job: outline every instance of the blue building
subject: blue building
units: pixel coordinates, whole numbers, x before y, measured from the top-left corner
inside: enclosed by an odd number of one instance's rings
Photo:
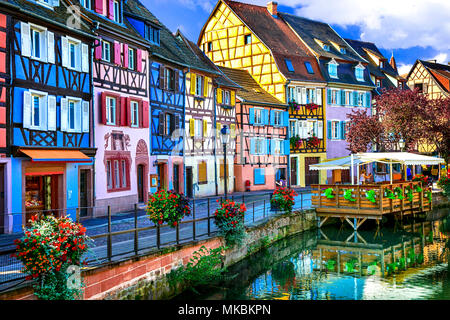
[[[92,203],[92,194],[93,160],[96,150],[93,146],[92,124],[93,110],[91,106],[92,97],[91,52],[94,39],[90,31],[90,27],[71,13],[70,5],[64,1],[43,1],[10,0],[0,3],[0,10],[7,15],[7,27],[10,35],[7,39],[10,59],[8,65],[10,74],[7,109],[7,148],[6,179],[8,179],[6,215],[4,220],[5,232],[16,232],[22,229],[34,212],[40,211],[57,216],[65,214],[64,208],[89,207]],[[66,213],[75,218],[75,210],[70,210]]]

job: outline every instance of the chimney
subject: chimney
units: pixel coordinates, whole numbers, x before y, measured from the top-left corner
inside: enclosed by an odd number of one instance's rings
[[[269,12],[273,17],[277,17],[277,7],[278,3],[273,1],[267,3],[267,9]]]

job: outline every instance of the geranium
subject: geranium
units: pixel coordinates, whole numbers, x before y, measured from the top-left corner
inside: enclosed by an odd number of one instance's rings
[[[165,222],[172,227],[176,227],[180,220],[187,216],[191,215],[189,200],[181,194],[179,194],[173,191],[167,191],[162,189],[157,192],[151,195],[147,207],[147,214],[151,220],[157,225],[161,225]]]
[[[307,104],[305,105],[306,109],[307,109],[311,111],[315,110],[319,108],[319,105],[312,103]]]
[[[441,188],[443,189],[443,194],[450,198],[450,178],[447,176],[442,176],[438,181],[437,185]]]
[[[246,210],[247,210],[245,204],[239,204],[234,201],[230,200],[221,200],[219,207],[214,214],[214,221],[216,225],[220,231],[221,235],[225,238],[227,245],[232,246],[241,242],[245,236],[244,217]]]
[[[66,271],[70,265],[80,266],[83,254],[88,250],[87,242],[91,240],[86,234],[86,228],[67,217],[56,218],[52,216],[46,216],[39,220],[34,215],[30,221],[31,225],[28,229],[24,230],[24,236],[20,239],[15,240],[16,248],[16,252],[13,256],[20,260],[24,266],[22,272],[27,274],[26,280],[37,279],[38,283],[35,287],[35,293],[40,299],[55,300],[61,300],[74,299],[81,296],[81,284],[78,288],[74,287],[68,288],[69,273]]]
[[[422,182],[422,186],[427,186],[430,182],[428,176],[424,176],[423,174],[418,174],[413,176],[412,181],[417,181]]]
[[[313,147],[316,147],[320,145],[320,141],[318,137],[314,136],[307,139],[307,144]]]
[[[293,205],[295,204],[294,197],[298,195],[294,190],[286,187],[278,187],[273,193],[271,200],[271,205],[276,208],[278,208],[283,211],[291,213],[292,211]]]

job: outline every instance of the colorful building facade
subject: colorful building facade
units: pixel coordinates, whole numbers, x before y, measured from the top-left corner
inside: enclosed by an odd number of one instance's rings
[[[19,232],[37,210],[58,216],[67,214],[75,218],[76,214],[84,215],[86,211],[74,209],[91,205],[93,200],[92,186],[93,160],[95,153],[92,130],[92,98],[90,54],[94,37],[90,32],[90,27],[82,22],[74,26],[67,23],[69,16],[68,5],[65,1],[52,2],[10,1],[1,5],[5,15],[4,24],[9,36],[5,38],[10,60],[6,61],[10,73],[9,90],[2,92],[2,101],[8,101],[6,105],[7,125],[7,154],[10,158],[6,168],[8,183],[8,200],[7,213],[3,221],[6,232]]]
[[[112,1],[108,2],[96,1],[94,7],[90,7],[84,2],[84,14],[92,21],[97,21],[96,38],[92,66],[93,70],[94,104],[95,144],[98,148],[95,160],[95,209],[94,215],[104,215],[108,205],[113,213],[132,210],[136,203],[146,202],[148,198],[150,162],[149,155],[150,138],[149,127],[149,67],[147,47],[149,43],[131,27],[123,11],[124,1]]]

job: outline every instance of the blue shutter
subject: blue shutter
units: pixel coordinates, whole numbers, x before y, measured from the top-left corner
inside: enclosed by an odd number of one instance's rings
[[[284,143],[284,155],[290,155],[290,142],[289,140],[285,140],[281,143]]]
[[[250,108],[249,111],[249,124],[253,124],[252,125],[254,124],[254,120],[255,116],[254,108]]]
[[[366,92],[366,107],[371,107],[371,94],[370,92]]]
[[[283,125],[284,127],[288,127],[289,125],[289,113],[290,112],[287,111],[283,112]]]
[[[353,106],[358,106],[358,95],[356,91],[354,91],[353,94]]]
[[[340,90],[341,96],[341,103],[339,104],[344,105],[345,105],[345,92],[344,90]]]
[[[270,125],[272,125],[273,127],[274,123],[275,114],[274,110],[271,110],[270,113]]]
[[[328,88],[327,91],[327,104],[331,104],[331,89]]]
[[[332,139],[332,124],[331,124],[332,122],[331,121],[327,121],[327,137],[328,139]]]
[[[263,111],[264,118],[263,123],[265,125],[269,125],[269,110],[265,109]]]
[[[342,140],[345,140],[345,121],[341,121],[340,124],[340,136]]]
[[[253,155],[254,153],[255,155],[255,142],[254,138],[251,138],[250,141],[250,151],[249,153]]]
[[[274,150],[273,143],[271,143],[271,139],[267,139],[266,142],[266,147],[265,154],[273,154],[273,148]],[[272,146],[272,151],[271,149]]]
[[[254,184],[257,185],[261,185],[265,184],[265,169],[263,168],[255,168],[254,171]]]

